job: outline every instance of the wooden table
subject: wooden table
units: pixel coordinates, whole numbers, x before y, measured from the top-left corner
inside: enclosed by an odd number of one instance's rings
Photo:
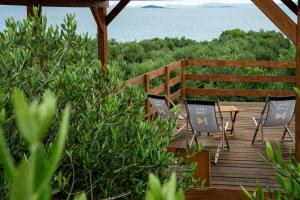
[[[234,137],[234,132],[235,124],[237,116],[237,114],[238,114],[240,110],[237,107],[233,106],[220,106],[222,114],[223,113],[230,113],[231,121],[231,128],[226,130],[231,134],[227,136],[228,138],[233,139]],[[217,136],[215,138],[221,137],[219,135],[215,135]],[[218,111],[218,107],[216,110]]]

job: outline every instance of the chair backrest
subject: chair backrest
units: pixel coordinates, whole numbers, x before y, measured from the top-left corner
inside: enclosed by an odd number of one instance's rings
[[[288,124],[291,120],[294,114],[295,109],[296,97],[294,96],[288,96],[284,97],[269,97],[269,102],[267,115],[265,121],[263,125],[267,127],[283,126]]]
[[[162,116],[165,117],[171,117],[171,112],[167,104],[166,99],[164,96],[154,95],[148,94],[148,99],[152,107],[153,113],[154,114],[156,112]]]
[[[202,132],[206,132],[215,133],[220,132],[220,128],[217,121],[216,112],[216,102],[214,101],[210,101],[190,100],[186,100],[186,105],[190,124],[194,132],[195,131],[200,133]]]

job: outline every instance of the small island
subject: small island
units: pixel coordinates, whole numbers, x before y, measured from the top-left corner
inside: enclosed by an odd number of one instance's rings
[[[144,8],[158,8],[161,9],[166,7],[153,5],[148,5],[146,6],[141,7]]]

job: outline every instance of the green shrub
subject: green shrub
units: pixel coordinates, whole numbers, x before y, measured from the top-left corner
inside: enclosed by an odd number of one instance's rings
[[[168,166],[174,162],[173,156],[166,151],[170,138],[170,131],[173,127],[173,123],[162,123],[158,127],[144,121],[145,115],[143,109],[145,95],[136,88],[130,88],[120,95],[114,95],[122,83],[120,79],[122,75],[115,66],[110,66],[110,70],[106,73],[102,72],[101,65],[95,57],[96,48],[92,49],[91,39],[86,35],[80,36],[76,34],[76,24],[74,20],[74,16],[68,15],[61,27],[47,27],[45,17],[40,18],[36,17],[30,20],[18,21],[11,19],[6,20],[6,29],[0,33],[0,82],[1,90],[0,107],[5,109],[6,120],[2,126],[5,131],[5,137],[13,158],[19,163],[23,159],[24,155],[28,157],[30,153],[27,149],[24,140],[19,137],[15,122],[15,117],[12,112],[11,99],[12,87],[16,86],[23,90],[28,99],[39,101],[39,97],[49,88],[57,94],[58,110],[62,109],[69,101],[72,105],[69,138],[66,143],[66,153],[61,161],[52,183],[54,198],[63,199],[83,191],[87,193],[88,197],[96,199],[122,195],[126,198],[134,198],[139,199],[144,193],[149,173],[151,172],[162,178],[169,176],[171,172]],[[56,112],[54,122],[50,128],[49,133],[43,140],[44,145],[49,149],[55,137],[58,126],[58,113]],[[7,179],[1,173],[0,182],[1,197],[7,195]]]
[[[29,105],[27,103],[23,93],[15,89],[13,97],[14,109],[19,132],[26,141],[30,154],[28,157],[24,157],[17,168],[15,167],[4,138],[0,129],[0,164],[4,167],[10,186],[9,199],[14,200],[21,200],[25,199],[32,200],[50,200],[52,195],[51,190],[51,181],[64,150],[65,141],[67,136],[69,121],[69,115],[70,107],[68,106],[64,109],[62,118],[59,129],[59,132],[53,145],[52,143],[50,150],[46,149],[44,145],[41,142],[50,126],[54,117],[56,106],[56,101],[54,95],[49,92],[45,93],[43,100],[38,106],[35,102]],[[47,154],[49,150],[49,157]]]

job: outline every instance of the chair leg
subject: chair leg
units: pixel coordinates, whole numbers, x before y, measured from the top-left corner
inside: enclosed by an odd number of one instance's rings
[[[224,131],[224,138],[226,142],[226,148],[229,150],[230,149],[229,144],[227,137],[226,131],[227,133],[228,122],[226,122],[224,129],[223,133]]]
[[[227,134],[225,132],[224,137],[225,135],[226,146],[227,144],[226,148],[229,150],[230,149],[229,144],[227,137]]]
[[[252,117],[254,122],[256,126],[255,132],[252,140],[252,146],[254,144],[257,134],[259,130],[259,126],[255,118],[253,117]]]
[[[292,135],[291,131],[290,131],[288,126],[286,124],[285,126],[285,131],[283,137],[284,139],[285,134],[288,133],[288,134],[294,143],[295,143],[295,140],[293,136]]]
[[[214,162],[216,166],[220,155],[221,148],[221,144],[220,146],[219,144],[215,155],[215,159]]]
[[[261,140],[263,144],[264,142],[264,134],[263,125],[261,123]]]
[[[195,135],[197,134],[196,131],[194,131],[193,136],[190,142],[189,146],[192,147],[193,141],[195,141],[198,146],[197,136]]]
[[[287,127],[285,125],[285,130],[281,138],[282,141],[282,143],[286,135],[287,131]]]

